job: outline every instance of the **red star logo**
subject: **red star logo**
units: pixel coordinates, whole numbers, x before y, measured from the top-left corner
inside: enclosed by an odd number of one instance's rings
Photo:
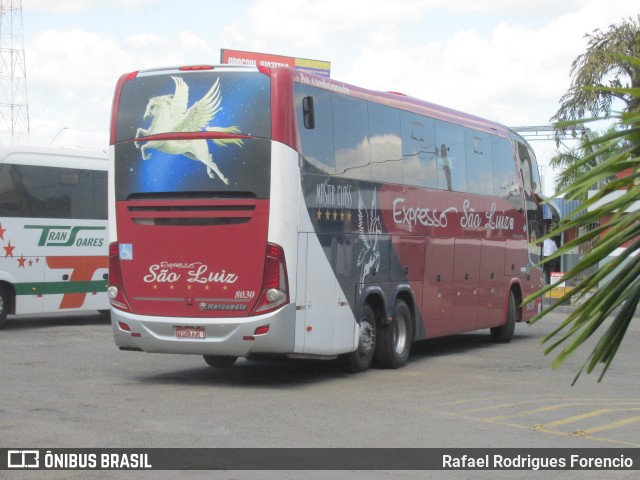
[[[6,229],[2,228],[2,224],[0,222],[0,239],[4,240],[4,234],[6,231]]]
[[[4,247],[6,254],[5,252],[5,257],[13,257],[13,251],[15,248],[16,247],[12,246],[10,240],[8,244],[8,245]]]
[[[19,265],[17,266],[20,268],[25,268],[25,266],[26,258],[23,256],[21,256],[18,260]]]

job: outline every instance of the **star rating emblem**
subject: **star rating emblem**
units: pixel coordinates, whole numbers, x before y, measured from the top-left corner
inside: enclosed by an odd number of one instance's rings
[[[315,210],[315,216],[317,221],[342,222],[346,221],[351,223],[352,215],[351,211],[347,210],[340,210],[334,209],[333,211],[329,209],[321,209],[319,208]]]

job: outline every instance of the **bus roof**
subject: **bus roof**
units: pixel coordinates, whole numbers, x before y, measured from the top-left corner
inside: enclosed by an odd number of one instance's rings
[[[285,67],[280,67],[272,70],[272,74],[279,70],[288,70],[296,81],[335,92],[387,105],[393,107],[479,130],[507,137],[509,136],[509,128],[499,123],[483,118],[403,94],[389,91],[386,92],[371,90]]]
[[[0,163],[14,163],[26,165],[31,165],[54,166],[72,168],[81,168],[93,170],[107,170],[107,154],[103,151],[96,149],[68,148],[41,146],[7,145],[0,145]]]
[[[122,76],[136,77],[185,72],[195,72],[200,71],[255,72],[270,75],[273,79],[286,77],[289,82],[299,82],[334,92],[379,103],[463,126],[509,138],[513,138],[508,127],[497,122],[403,94],[372,90],[287,67],[270,68],[241,65],[212,65],[203,65],[179,66],[145,69]]]

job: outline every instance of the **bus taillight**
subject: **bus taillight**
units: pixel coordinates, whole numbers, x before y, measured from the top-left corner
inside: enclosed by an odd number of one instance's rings
[[[119,253],[119,244],[116,242],[109,244],[109,286],[107,292],[111,305],[122,310],[131,310],[130,306],[123,292]]]
[[[288,282],[285,258],[283,249],[279,245],[268,243],[267,247],[263,277],[262,289],[257,303],[253,311],[254,315],[262,314],[270,312],[288,303],[289,301]]]

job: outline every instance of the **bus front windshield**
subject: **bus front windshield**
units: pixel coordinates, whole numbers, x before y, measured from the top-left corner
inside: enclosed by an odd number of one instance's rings
[[[269,192],[271,119],[270,110],[270,81],[268,76],[255,72],[233,72],[227,71],[185,72],[175,70],[169,72],[149,73],[132,78],[124,83],[118,104],[115,144],[116,200],[122,200],[161,193],[205,192],[248,193],[257,198],[268,198]]]

